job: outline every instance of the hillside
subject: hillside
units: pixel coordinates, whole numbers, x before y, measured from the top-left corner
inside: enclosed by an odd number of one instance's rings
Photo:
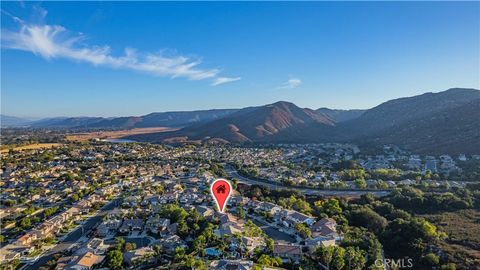
[[[328,116],[336,122],[338,123],[350,120],[355,119],[361,116],[366,110],[353,109],[351,110],[332,109],[326,108],[320,108],[316,110],[316,111],[324,114]]]
[[[41,128],[67,128],[78,129],[82,128],[95,129],[127,129],[136,128],[159,127],[179,127],[197,123],[203,123],[224,117],[225,116],[237,111],[236,109],[219,109],[217,110],[185,111],[173,112],[157,112],[142,116],[118,117],[111,118],[93,117],[64,117],[43,119],[28,124],[32,127]]]
[[[50,118],[38,120],[31,123],[30,122],[30,126],[36,128],[88,128],[93,124],[103,120],[105,118],[99,117],[59,117],[57,118]]]
[[[395,124],[388,129],[371,134],[363,138],[358,138],[355,140],[371,142],[378,145],[391,144],[401,145],[406,149],[414,151],[418,153],[435,154],[439,154],[448,153],[457,155],[461,153],[474,154],[480,153],[480,98],[468,102],[459,106],[442,110],[438,112],[416,118],[399,124]]]
[[[342,136],[348,139],[355,137],[368,135],[395,127],[399,125],[420,119],[440,112],[446,109],[455,108],[474,100],[480,98],[480,91],[473,89],[454,88],[438,93],[426,93],[421,95],[396,99],[385,102],[371,109],[365,111],[361,116],[356,119],[343,122],[339,124],[339,130]],[[431,132],[434,133],[436,129],[432,129]]]
[[[5,115],[1,114],[0,117],[0,125],[3,127],[15,127],[28,125],[31,121],[32,122],[31,120],[18,117]]]
[[[193,124],[203,123],[218,119],[237,111],[236,109],[218,109],[214,110],[189,111],[167,112],[157,112],[142,116],[121,117],[106,119],[104,119],[90,123],[87,127],[89,128],[108,129],[125,129],[136,128],[159,127],[176,127],[187,126]]]
[[[480,91],[474,89],[454,88],[442,92],[425,94],[391,100],[367,110],[336,110],[325,108],[315,110],[299,107],[292,103],[283,101],[261,106],[238,109],[228,109],[153,113],[142,116],[108,118],[96,117],[88,117],[52,118],[29,122],[2,116],[2,121],[33,127],[50,128],[116,130],[127,130],[139,128],[147,128],[166,127],[175,128],[175,131],[149,133],[127,136],[128,139],[152,142],[183,142],[191,140],[213,139],[218,142],[245,143],[311,143],[334,142],[353,142],[365,148],[377,148],[387,144],[394,144],[416,153],[429,153],[434,154],[451,153],[480,154]]]
[[[172,133],[154,134],[134,136],[133,139],[148,140],[155,138],[155,140],[162,140],[168,137],[185,137],[192,139],[220,138],[228,141],[237,143],[250,142],[261,142],[291,140],[293,139],[302,140],[303,133],[300,131],[308,128],[312,125],[329,126],[334,126],[334,121],[327,116],[323,114],[310,109],[303,109],[298,107],[292,103],[286,102],[277,102],[277,103],[256,107],[250,107],[242,109],[226,117],[200,125],[191,126]]]
[[[463,89],[457,88],[437,93],[426,93],[421,95],[388,101],[363,112],[349,112],[340,117],[345,111],[341,111],[320,109],[316,111],[309,109],[300,108],[292,103],[280,102],[263,106],[244,108],[223,118],[203,124],[193,125],[174,132],[156,133],[128,137],[135,140],[160,142],[164,141],[173,142],[217,138],[236,143],[255,142],[279,143],[283,142],[290,143],[354,142],[362,146],[375,147],[380,147],[385,144],[396,144],[413,152],[422,153],[449,153],[456,154],[460,153],[475,154],[480,153],[479,137],[480,123],[480,91],[472,89]],[[355,114],[361,114],[354,119]]]

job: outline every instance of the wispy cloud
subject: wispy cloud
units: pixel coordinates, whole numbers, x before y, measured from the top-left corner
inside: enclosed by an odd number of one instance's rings
[[[213,86],[216,86],[227,83],[237,81],[241,79],[241,77],[218,77],[217,79],[216,77],[211,85]]]
[[[278,89],[292,89],[297,87],[301,85],[302,83],[301,79],[297,78],[292,78],[290,79],[281,85]]]
[[[128,69],[142,72],[158,76],[169,76],[172,78],[182,77],[192,80],[198,80],[209,79],[213,80],[212,85],[215,86],[239,80],[239,77],[232,78],[219,76],[220,70],[215,68],[206,69],[199,66],[202,62],[200,58],[193,58],[180,55],[167,55],[163,49],[156,53],[144,52],[139,52],[135,49],[129,48],[124,49],[124,53],[120,55],[113,55],[109,46],[99,46],[85,45],[86,36],[82,34],[73,34],[62,26],[57,25],[39,24],[29,24],[18,18],[3,11],[18,23],[19,29],[14,31],[2,29],[1,46],[3,48],[19,50],[31,52],[48,60],[53,59],[61,58],[84,62],[99,66],[104,66],[117,69]],[[43,9],[39,9],[40,16],[45,18],[47,11]]]

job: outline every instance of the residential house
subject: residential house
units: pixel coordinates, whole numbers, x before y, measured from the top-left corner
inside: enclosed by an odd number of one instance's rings
[[[307,226],[311,226],[315,221],[314,217],[310,216],[307,215],[294,210],[283,210],[284,218],[290,225],[292,227],[297,223],[303,223],[307,225]]]
[[[160,217],[156,215],[154,217],[153,215],[149,217],[146,223],[146,229],[153,233],[157,234],[158,233],[167,229],[170,224],[170,220],[165,218],[160,218]]]
[[[208,219],[212,219],[215,213],[215,212],[212,208],[205,206],[196,206],[195,208],[199,214]]]
[[[336,240],[334,237],[330,236],[324,237],[322,236],[307,240],[305,244],[308,247],[310,252],[315,252],[318,247],[321,246],[325,247],[334,246],[336,245]]]
[[[216,261],[213,261],[210,265],[210,269],[221,270],[249,270],[253,269],[253,263],[252,261],[242,260],[220,260]]]
[[[141,231],[143,227],[143,220],[141,219],[125,219],[122,224],[122,225],[119,230],[122,233],[126,233],[130,231],[135,231],[133,230]]]
[[[75,256],[71,262],[66,265],[63,269],[72,270],[87,270],[91,269],[97,264],[101,263],[105,257],[106,256],[102,256],[96,255],[91,252],[88,252],[80,256]]]
[[[264,245],[264,239],[261,237],[249,237],[243,236],[242,238],[242,242],[245,247],[247,252],[254,252],[252,251],[256,248]]]
[[[337,225],[336,221],[334,219],[330,218],[322,218],[322,219],[318,221],[311,226],[312,236],[313,238],[320,237],[338,237],[338,234],[336,229]]]
[[[131,251],[125,252],[123,255],[124,260],[128,265],[132,265],[137,261],[145,259],[151,257],[155,254],[154,250],[150,247],[143,247]]]
[[[171,236],[164,238],[163,238],[159,241],[162,246],[163,249],[168,253],[173,253],[177,247],[182,247],[186,248],[187,246],[186,244],[179,236],[175,235],[171,235]]]
[[[295,262],[300,260],[302,255],[302,247],[299,245],[276,244],[275,244],[274,247],[273,251],[273,255],[282,258],[285,262],[289,260],[293,261]]]
[[[37,234],[31,231],[25,234],[16,240],[15,244],[24,246],[28,246],[32,244],[33,242],[34,241],[38,239],[37,236]]]
[[[119,228],[122,223],[122,221],[113,219],[112,220],[108,220],[104,221],[98,226],[96,231],[98,236],[102,237],[106,237],[110,233],[113,231],[115,231]]]

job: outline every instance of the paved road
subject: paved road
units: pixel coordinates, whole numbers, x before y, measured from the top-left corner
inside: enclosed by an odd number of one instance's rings
[[[120,199],[114,199],[102,207],[100,211],[96,215],[89,218],[82,224],[78,226],[75,230],[71,232],[61,241],[53,248],[48,251],[41,257],[32,265],[27,266],[23,269],[34,270],[38,269],[45,264],[52,259],[54,254],[60,252],[65,251],[73,244],[77,241],[84,235],[92,229],[99,223],[102,221],[102,218],[106,211],[111,210],[117,205]]]
[[[297,190],[306,195],[314,195],[333,196],[342,197],[340,196],[349,197],[358,197],[363,194],[370,193],[376,196],[380,197],[388,195],[391,191],[382,190],[378,191],[358,190],[332,190],[315,188],[293,187],[289,186],[285,186],[279,183],[273,181],[265,180],[258,180],[247,178],[241,175],[233,168],[229,166],[226,166],[226,171],[228,175],[232,178],[238,179],[240,183],[252,185],[253,184],[265,186],[271,189],[292,189]]]

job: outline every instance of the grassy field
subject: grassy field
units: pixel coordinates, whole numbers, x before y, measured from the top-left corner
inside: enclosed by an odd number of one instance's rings
[[[145,134],[159,132],[163,132],[177,130],[173,128],[163,127],[155,127],[153,128],[136,128],[127,130],[105,131],[94,132],[82,133],[71,134],[66,136],[66,141],[86,141],[92,139],[117,139],[125,136],[141,134]]]
[[[459,266],[457,269],[479,269],[480,263],[480,210],[469,209],[453,212],[448,212],[423,216],[439,227],[440,230],[445,232],[448,234],[448,238],[440,243],[441,248],[447,253],[451,260]]]
[[[5,153],[9,151],[11,149],[18,151],[29,150],[36,149],[40,149],[56,147],[61,145],[63,144],[57,143],[36,143],[38,144],[33,144],[15,147],[13,148],[5,148],[0,150],[0,153]]]

